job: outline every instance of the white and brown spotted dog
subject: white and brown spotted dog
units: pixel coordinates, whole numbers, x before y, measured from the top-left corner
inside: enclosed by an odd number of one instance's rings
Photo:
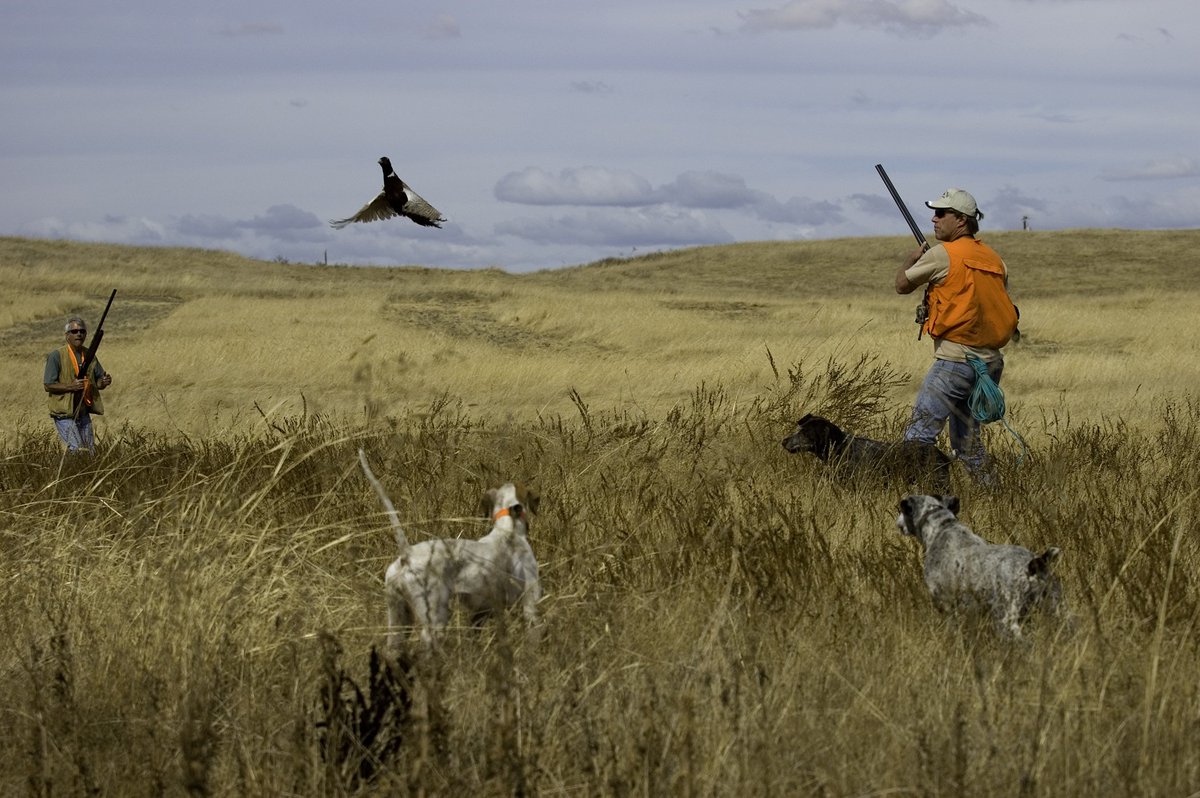
[[[936,608],[944,612],[979,609],[989,613],[1000,633],[1015,638],[1021,637],[1021,624],[1030,611],[1039,606],[1057,614],[1061,602],[1061,582],[1050,570],[1060,554],[1059,548],[1051,547],[1038,556],[1022,546],[991,544],[973,532],[957,518],[960,503],[955,496],[910,495],[901,500],[896,524],[902,534],[917,537],[924,547],[924,578]]]
[[[363,450],[358,450],[363,471],[375,489],[390,518],[399,556],[388,566],[385,576],[389,646],[400,646],[406,629],[417,624],[424,644],[431,645],[437,634],[449,624],[455,603],[463,607],[475,623],[519,605],[530,626],[537,622],[537,604],[542,596],[537,563],[528,539],[528,512],[536,512],[538,496],[511,482],[484,492],[479,506],[494,526],[481,539],[437,539],[409,544],[393,505],[367,463]]]

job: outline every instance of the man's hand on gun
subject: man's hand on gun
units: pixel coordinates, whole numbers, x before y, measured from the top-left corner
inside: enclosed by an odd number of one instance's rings
[[[83,391],[86,387],[86,380],[82,378],[77,379],[60,384],[59,390],[63,392],[74,392]],[[106,373],[103,377],[96,381],[96,387],[100,389],[106,389],[112,382],[112,376]]]
[[[928,249],[928,244],[912,251],[907,257],[903,267],[905,270],[915,264],[924,254]]]

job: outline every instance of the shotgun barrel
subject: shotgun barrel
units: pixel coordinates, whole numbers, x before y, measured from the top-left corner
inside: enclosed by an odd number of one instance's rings
[[[929,250],[929,244],[887,174],[882,164],[876,164],[875,167],[892,197],[907,223],[918,244],[925,250]]]
[[[84,355],[79,364],[78,378],[85,380],[85,387],[83,391],[76,392],[74,401],[75,405],[74,417],[78,419],[84,405],[88,394],[87,377],[88,371],[95,360],[97,350],[103,338],[103,325],[116,294],[116,289],[113,289],[89,345],[86,349]]]
[[[929,250],[929,244],[888,176],[882,164],[876,164],[875,168],[885,184],[894,201],[907,222],[914,237],[923,250]],[[921,339],[928,312],[929,286],[927,283],[922,300],[916,310],[915,321],[918,325],[918,340]]]
[[[79,375],[81,378],[86,377],[87,371],[91,364],[94,360],[99,346],[103,337],[103,324],[114,300],[117,290],[113,289],[95,331],[91,342],[85,351],[84,356],[80,364]]]

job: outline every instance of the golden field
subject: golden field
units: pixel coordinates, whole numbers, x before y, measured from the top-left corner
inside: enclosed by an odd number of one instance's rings
[[[1004,381],[1012,430],[989,428],[1002,486],[986,492],[955,472],[965,520],[990,540],[1058,548],[1070,617],[1032,623],[1028,643],[1005,644],[980,623],[936,615],[921,579],[919,546],[893,528],[900,483],[840,479],[808,455],[788,456],[778,444],[798,416],[812,410],[876,438],[897,436],[931,354],[911,320],[917,297],[892,293],[893,270],[912,244],[901,237],[707,247],[526,274],[264,263],[218,253],[0,238],[0,388],[7,400],[0,408],[0,621],[6,631],[0,681],[0,793],[40,795],[1187,795],[1200,792],[1200,497],[1200,351],[1193,328],[1200,308],[1199,232],[1077,231],[983,235],[1007,260],[1024,336],[1008,348]],[[454,629],[439,657],[405,656],[372,670],[372,651],[383,644],[381,574],[395,552],[384,517],[354,458],[365,447],[413,538],[481,534],[470,514],[480,490],[499,479],[530,480],[545,497],[531,534],[546,593],[539,642],[508,622]],[[118,289],[99,358],[113,375],[95,458],[63,458],[36,378],[72,312],[94,324],[111,289]]]
[[[111,289],[118,289],[100,360],[115,377],[110,424],[193,434],[222,434],[262,420],[257,411],[286,415],[310,411],[355,421],[366,411],[394,414],[420,407],[442,393],[462,400],[481,415],[526,418],[571,411],[572,388],[592,405],[661,414],[702,383],[720,383],[735,397],[754,396],[776,382],[767,352],[779,367],[877,356],[918,381],[930,359],[928,342],[917,343],[912,315],[918,296],[899,297],[891,289],[892,273],[912,241],[889,238],[708,247],[536,273],[330,267],[255,262],[224,253],[0,239],[0,275],[9,289],[0,305],[0,388],[8,399],[0,410],[5,428],[36,416],[45,397],[37,378],[45,353],[61,344],[62,320],[77,312],[94,325]],[[1089,420],[1112,415],[1136,423],[1157,400],[1194,391],[1196,352],[1192,328],[1200,310],[1193,232],[1074,231],[1061,233],[1009,233],[987,236],[1010,263],[1012,294],[1023,312],[1023,343],[1009,348],[1005,383],[1014,413],[1067,413]],[[892,395],[897,408],[911,400],[914,383]]]

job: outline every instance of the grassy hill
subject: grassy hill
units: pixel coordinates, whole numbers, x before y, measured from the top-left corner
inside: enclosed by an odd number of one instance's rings
[[[929,344],[915,342],[914,297],[897,297],[890,288],[895,266],[912,245],[904,238],[738,244],[677,251],[528,274],[417,268],[352,268],[256,262],[226,253],[0,238],[0,276],[8,287],[0,311],[0,387],[9,399],[0,410],[0,424],[10,426],[39,415],[44,396],[36,379],[45,353],[61,342],[61,321],[76,312],[93,323],[112,287],[119,293],[108,322],[102,361],[115,376],[107,422],[200,433],[252,423],[260,410],[286,415],[312,411],[344,417],[407,412],[447,395],[485,413],[527,418],[543,413],[571,412],[573,390],[597,408],[635,408],[661,415],[704,381],[745,397],[765,390],[790,366],[870,357],[918,378],[929,362]],[[1010,349],[1006,383],[1015,410],[1131,417],[1145,401],[1190,390],[1187,346],[1200,290],[1194,251],[1200,232],[1069,231],[988,235],[1010,264],[1013,294],[1022,309],[1024,340]],[[907,404],[915,387],[910,381],[894,393],[895,409]]]

